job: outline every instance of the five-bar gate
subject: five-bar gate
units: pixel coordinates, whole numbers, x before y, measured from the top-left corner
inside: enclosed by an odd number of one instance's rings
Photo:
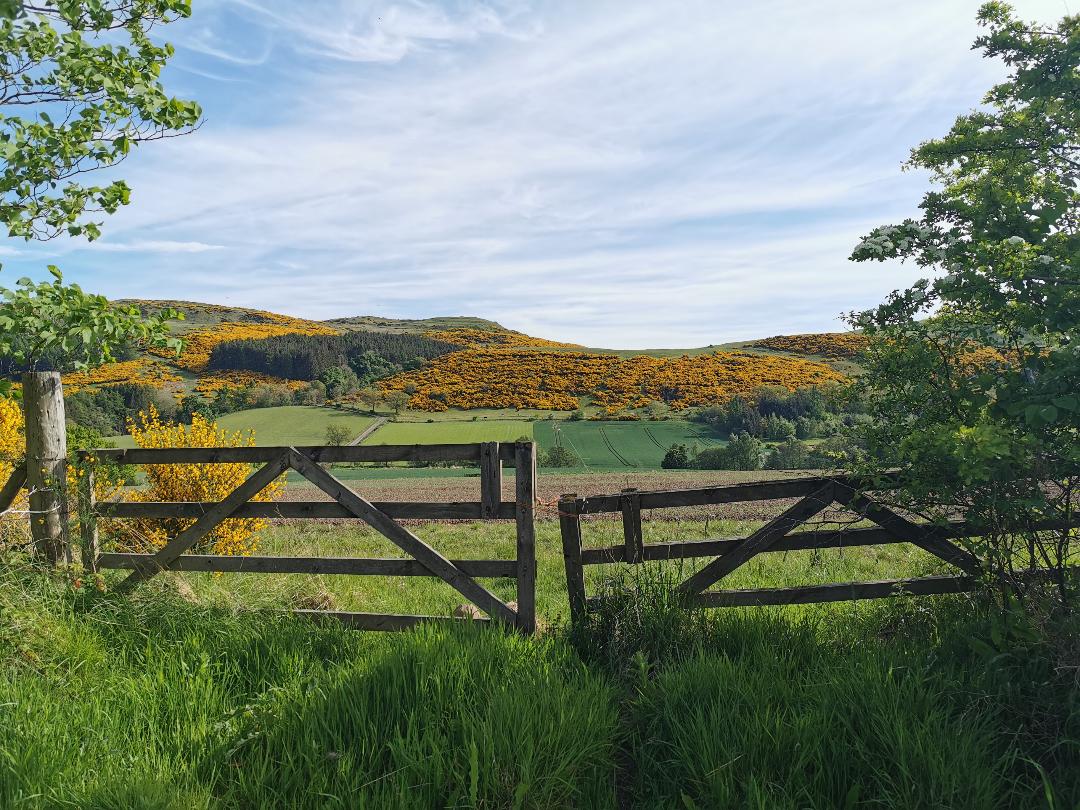
[[[81,505],[84,563],[91,571],[103,568],[132,570],[120,588],[128,589],[164,570],[254,573],[292,573],[439,577],[487,615],[486,621],[494,619],[531,633],[535,628],[535,445],[529,441],[512,444],[488,443],[473,444],[393,446],[118,449],[84,451],[82,455],[103,462],[142,465],[245,463],[262,465],[222,501],[209,503],[93,501],[93,479],[80,490],[85,502]],[[374,559],[204,555],[186,553],[228,518],[330,518],[363,520],[399,547],[409,558]],[[475,502],[369,502],[320,465],[337,462],[455,462],[479,463],[481,499]],[[399,522],[403,519],[515,520],[517,553],[514,560],[450,560]],[[97,521],[98,516],[113,519],[190,519],[194,521],[153,554],[100,552]],[[292,502],[252,502],[252,498],[289,469],[295,471],[330,497],[330,501]],[[396,630],[444,617],[345,612],[297,611],[302,614],[333,617],[361,630]],[[516,610],[476,580],[503,577],[516,579]],[[502,501],[503,462],[513,462],[515,469],[515,500]]]

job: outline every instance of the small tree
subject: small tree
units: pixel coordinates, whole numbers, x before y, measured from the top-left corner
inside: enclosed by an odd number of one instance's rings
[[[367,387],[362,389],[358,392],[357,397],[361,403],[367,407],[372,414],[376,413],[378,404],[382,402],[383,396],[379,390],[371,387]]]
[[[1080,16],[1069,16],[1050,29],[1021,22],[1003,2],[984,4],[977,18],[987,31],[975,43],[989,57],[1000,57],[1010,70],[1009,78],[988,91],[983,109],[960,116],[944,138],[928,141],[913,151],[910,166],[929,170],[938,188],[923,196],[921,218],[873,230],[854,251],[854,260],[909,259],[935,275],[891,297],[879,308],[852,316],[852,323],[872,338],[860,383],[873,420],[863,430],[870,456],[869,474],[900,468],[899,503],[936,522],[962,514],[988,536],[974,549],[1001,590],[1022,597],[1027,590],[1021,569],[1050,567],[1061,599],[1068,602],[1071,582],[1065,567],[1075,555],[1073,530],[1038,528],[1074,521],[1080,482],[1080,333],[1080,106],[1077,102],[1077,76],[1080,69]]]
[[[327,425],[325,436],[325,444],[328,446],[340,446],[345,444],[351,439],[351,432],[343,425],[335,423],[331,423]]]
[[[551,448],[546,452],[540,454],[539,462],[540,466],[552,468],[568,468],[580,466],[580,460],[576,454],[568,448],[560,445]]]
[[[386,402],[395,414],[399,414],[404,409],[408,406],[410,399],[409,395],[403,391],[391,391],[386,397]]]
[[[674,444],[668,448],[661,462],[661,467],[665,469],[685,469],[690,467],[690,457],[687,448],[684,444]]]

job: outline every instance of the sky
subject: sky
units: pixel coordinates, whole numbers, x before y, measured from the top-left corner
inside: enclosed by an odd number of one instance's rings
[[[978,3],[967,0],[820,0],[489,0],[482,2],[410,0],[194,0],[193,16],[159,30],[177,51],[162,78],[170,93],[202,103],[206,120],[195,134],[142,146],[121,167],[133,191],[131,205],[106,220],[100,241],[0,242],[1,285],[57,263],[68,279],[107,296],[191,300],[260,308],[306,317],[475,315],[544,337],[610,348],[693,347],[779,334],[842,329],[842,313],[867,308],[924,274],[906,264],[852,264],[850,250],[871,228],[915,214],[929,177],[901,167],[913,145],[946,132],[956,116],[974,107],[1004,68],[973,51]],[[1014,0],[1021,17],[1052,23],[1080,0]]]

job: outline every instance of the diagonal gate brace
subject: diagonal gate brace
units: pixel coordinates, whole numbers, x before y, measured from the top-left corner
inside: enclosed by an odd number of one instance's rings
[[[290,448],[289,464],[308,480],[357,517],[366,522],[419,562],[435,576],[443,580],[489,615],[510,624],[516,623],[517,614],[488,590],[458,568],[450,560],[346,486],[303,453]]]
[[[976,575],[981,564],[976,556],[935,534],[933,530],[915,523],[867,497],[847,484],[836,482],[836,500],[880,526],[898,539],[907,540],[941,559],[958,567],[969,575]]]
[[[123,592],[148,579],[160,571],[168,569],[180,556],[205,537],[219,525],[288,469],[290,458],[289,453],[284,453],[277,458],[269,462],[249,477],[223,500],[216,504],[161,549],[136,568],[120,585],[117,590]]]
[[[834,483],[830,481],[754,532],[736,547],[709,563],[681,584],[678,589],[685,596],[695,596],[758,554],[766,550],[798,525],[824,510],[834,502]]]

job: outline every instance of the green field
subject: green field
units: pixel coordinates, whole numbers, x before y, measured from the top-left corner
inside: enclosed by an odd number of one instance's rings
[[[533,435],[533,425],[527,421],[495,420],[462,422],[444,421],[429,422],[387,423],[365,440],[364,445],[413,444],[440,444],[473,443],[489,441],[512,442],[523,436],[531,439]]]
[[[320,445],[325,443],[327,427],[332,424],[344,426],[349,432],[350,439],[358,435],[373,422],[372,417],[315,406],[283,406],[246,410],[224,415],[217,420],[219,427],[232,431],[243,430],[254,430],[256,443],[263,446],[294,445]]]
[[[584,467],[597,469],[658,468],[667,448],[674,444],[696,445],[700,448],[724,443],[720,438],[701,426],[681,420],[650,422],[574,421],[544,421],[535,423],[535,437],[542,450],[547,450],[560,442],[575,452]]]

